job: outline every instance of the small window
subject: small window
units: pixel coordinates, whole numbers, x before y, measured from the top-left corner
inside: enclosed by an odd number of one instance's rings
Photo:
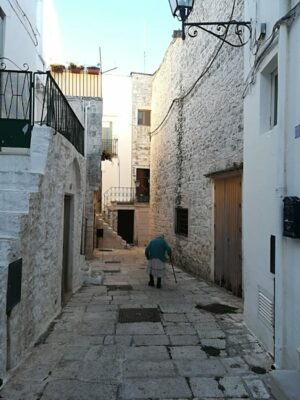
[[[260,77],[260,129],[261,133],[268,132],[277,126],[278,120],[278,84],[279,80],[277,55],[275,55],[265,67],[262,71]]]
[[[187,236],[188,236],[188,209],[180,208],[176,208],[176,214],[175,233],[180,235]]]
[[[271,127],[273,127],[277,125],[278,110],[278,70],[276,69],[271,75],[271,92],[272,90],[271,97]]]
[[[150,126],[151,122],[151,110],[138,110],[138,125],[141,125]]]

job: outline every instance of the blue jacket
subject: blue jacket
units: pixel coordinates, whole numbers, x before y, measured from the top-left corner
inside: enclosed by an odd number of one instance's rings
[[[149,242],[145,250],[145,255],[148,260],[151,259],[149,260],[156,258],[160,259],[164,263],[166,259],[166,254],[167,252],[170,257],[171,253],[171,249],[167,242],[161,237],[157,237]]]

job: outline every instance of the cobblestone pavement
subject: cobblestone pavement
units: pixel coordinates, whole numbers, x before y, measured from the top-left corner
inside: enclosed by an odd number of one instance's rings
[[[178,284],[175,284],[171,267],[168,268],[168,276],[163,282],[162,289],[147,286],[146,262],[143,256],[143,249],[133,249],[98,253],[98,257],[92,262],[95,271],[102,271],[104,275],[104,286],[84,286],[71,299],[51,328],[24,363],[14,374],[0,393],[0,398],[7,400],[65,400],[198,399],[272,399],[265,383],[266,374],[261,374],[270,368],[272,360],[263,350],[256,339],[249,332],[243,323],[242,302],[222,289],[194,278],[176,268]],[[225,311],[214,305],[211,313],[201,308],[211,304],[225,304],[236,308],[235,312],[216,315],[217,311]],[[157,309],[161,312],[152,313],[148,309]],[[129,322],[139,320],[145,322]]]

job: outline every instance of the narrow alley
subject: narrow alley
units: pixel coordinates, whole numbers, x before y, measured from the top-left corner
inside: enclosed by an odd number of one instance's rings
[[[103,285],[85,285],[74,295],[43,337],[39,341],[20,367],[12,373],[9,381],[0,393],[0,398],[4,400],[85,400],[178,399],[272,399],[266,385],[267,374],[273,361],[264,351],[254,336],[250,334],[243,322],[242,301],[223,289],[195,278],[175,267],[178,284],[175,283],[172,268],[168,265],[168,276],[162,283],[162,288],[149,287],[143,247],[107,252],[97,252],[97,257],[92,262],[94,273],[103,274]]]

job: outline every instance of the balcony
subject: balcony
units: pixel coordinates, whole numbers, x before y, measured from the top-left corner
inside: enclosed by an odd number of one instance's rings
[[[76,149],[80,153],[84,156],[84,128],[57,84],[50,73],[35,73],[28,71],[0,70],[0,147],[30,148],[32,130],[35,123],[52,127],[56,131],[63,135]]]
[[[137,203],[149,203],[149,192],[142,192],[137,189],[139,188],[131,187],[112,187],[106,191],[103,196],[103,200],[102,211],[105,215],[107,215],[109,207],[119,205],[123,206],[126,205],[133,205]]]
[[[88,97],[95,97],[102,98],[102,85],[101,74],[99,68],[94,67],[94,69],[81,67],[80,66],[76,68],[70,66],[68,70],[62,65],[51,65],[51,74],[55,80],[58,84],[65,96]]]

